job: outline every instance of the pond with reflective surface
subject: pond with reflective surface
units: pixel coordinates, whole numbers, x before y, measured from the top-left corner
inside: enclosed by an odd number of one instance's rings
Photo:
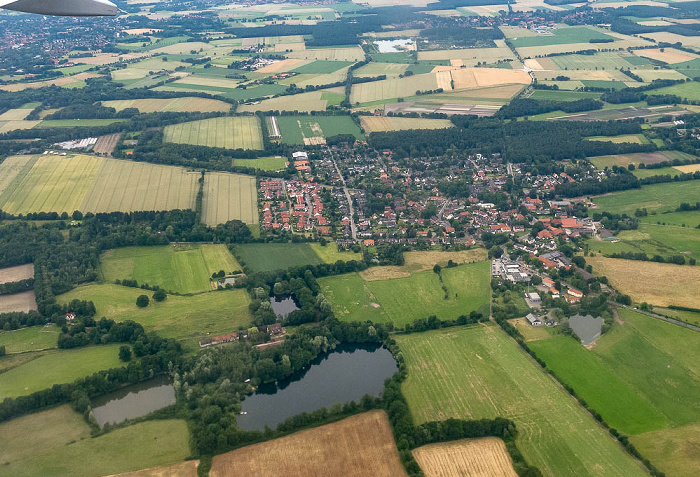
[[[351,346],[345,345],[314,360],[309,368],[287,379],[261,386],[256,393],[245,398],[242,404],[242,414],[237,417],[238,426],[244,430],[263,430],[267,426],[272,429],[289,417],[305,412],[312,412],[322,407],[330,408],[336,403],[358,402],[366,394],[379,397],[384,388],[384,381],[395,373],[399,367],[388,349],[375,346]]]
[[[116,424],[128,419],[140,417],[175,403],[175,393],[173,385],[168,377],[163,376],[121,389],[100,397],[93,400],[93,412],[96,420],[100,427],[108,423]]]

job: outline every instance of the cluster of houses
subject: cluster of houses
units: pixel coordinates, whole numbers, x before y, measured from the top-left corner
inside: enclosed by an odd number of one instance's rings
[[[203,338],[199,343],[201,348],[229,343],[241,340],[247,340],[249,336],[249,330],[240,330],[240,331],[218,336]],[[286,333],[286,329],[279,323],[275,323],[270,325],[256,327],[259,333],[269,335],[271,339],[279,338]]]

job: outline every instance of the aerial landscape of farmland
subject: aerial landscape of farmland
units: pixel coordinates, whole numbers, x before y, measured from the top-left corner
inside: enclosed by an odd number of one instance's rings
[[[611,1],[525,0],[364,0],[223,2],[134,0],[5,1],[0,9],[0,477],[238,477],[406,476],[411,477],[694,477],[700,474],[700,4],[699,0]]]

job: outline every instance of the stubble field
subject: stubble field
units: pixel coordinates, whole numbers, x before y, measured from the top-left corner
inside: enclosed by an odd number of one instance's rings
[[[210,474],[213,477],[222,477],[234,475],[255,475],[261,477],[283,476],[300,477],[324,477],[332,473],[337,473],[347,476],[357,476],[393,477],[406,475],[400,459],[386,414],[382,411],[372,411],[344,419],[340,421],[315,428],[298,432],[291,435],[236,450],[213,458]]]
[[[21,265],[13,267],[4,268],[0,269],[0,284],[10,283],[32,278],[34,277],[34,265],[30,263],[30,264]]]
[[[259,120],[256,116],[245,117],[221,117],[189,122],[166,126],[164,130],[164,141],[178,143],[232,149],[263,150],[262,132]]]
[[[487,437],[476,439],[466,439],[423,446],[413,450],[413,455],[426,477],[486,476],[495,477],[514,477],[518,476],[513,468],[511,459],[502,440],[495,437]]]
[[[231,105],[225,102],[208,98],[190,97],[183,98],[161,99],[154,98],[142,99],[105,101],[101,104],[106,107],[112,107],[119,111],[128,108],[136,108],[142,113],[165,112],[173,111],[176,112],[226,112],[231,109]]]
[[[441,129],[454,127],[453,123],[447,119],[434,119],[412,118],[392,117],[360,116],[361,124],[366,133],[408,130],[415,129]]]
[[[416,423],[453,418],[472,419],[502,417],[513,419],[519,431],[517,439],[518,447],[529,463],[538,467],[544,475],[611,476],[646,475],[640,466],[569,396],[560,388],[501,330],[492,325],[479,325],[474,327],[444,330],[400,336],[397,340],[408,366],[408,377],[402,387]]]

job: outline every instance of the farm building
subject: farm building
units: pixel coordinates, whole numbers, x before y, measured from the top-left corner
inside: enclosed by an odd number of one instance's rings
[[[525,316],[529,323],[533,326],[538,326],[542,325],[542,322],[539,317],[538,317],[531,313]]]

